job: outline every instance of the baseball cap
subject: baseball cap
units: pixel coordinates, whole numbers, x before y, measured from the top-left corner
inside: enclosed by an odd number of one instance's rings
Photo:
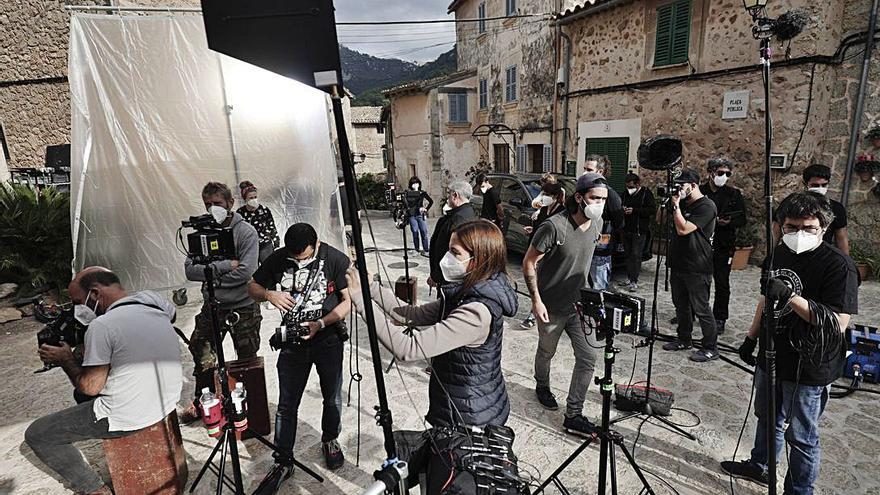
[[[672,180],[676,183],[682,184],[689,183],[699,183],[701,180],[700,175],[695,171],[691,169],[684,169]]]
[[[599,187],[608,189],[606,178],[599,173],[589,172],[580,176],[577,181],[575,190],[579,193],[584,193],[590,189]]]

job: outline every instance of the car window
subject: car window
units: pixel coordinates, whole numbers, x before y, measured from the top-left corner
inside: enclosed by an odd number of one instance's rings
[[[564,188],[566,197],[572,195],[575,189],[576,182],[570,178],[557,177],[557,181],[562,184],[563,188]],[[541,189],[540,181],[537,179],[523,182],[532,199],[540,193]]]
[[[500,198],[503,203],[509,203],[512,198],[519,198],[526,202],[530,200],[526,196],[525,192],[519,182],[511,179],[504,179],[501,181]]]

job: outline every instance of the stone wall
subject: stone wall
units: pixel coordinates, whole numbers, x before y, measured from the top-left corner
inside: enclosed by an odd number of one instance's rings
[[[69,38],[69,13],[63,9],[63,5],[96,5],[104,2],[85,0],[17,0],[0,2],[0,123],[3,127],[10,153],[9,167],[43,167],[46,146],[68,143],[70,132],[70,99],[67,81],[67,50]],[[199,6],[197,0],[138,0],[137,5],[172,6]],[[120,5],[131,4],[135,2],[115,2]]]
[[[385,173],[386,171],[383,155],[383,147],[385,143],[385,132],[379,134],[377,124],[354,124],[354,131],[356,138],[357,147],[354,151],[356,155],[362,154],[366,155],[365,161],[356,165],[357,173],[362,174],[370,173],[374,174]]]

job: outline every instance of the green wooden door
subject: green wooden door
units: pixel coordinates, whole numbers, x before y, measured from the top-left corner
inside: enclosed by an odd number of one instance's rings
[[[610,173],[608,179],[609,184],[618,192],[622,192],[625,188],[625,176],[628,170],[629,156],[629,137],[615,137],[613,138],[586,138],[586,155],[595,154],[603,155],[607,156],[610,162]]]

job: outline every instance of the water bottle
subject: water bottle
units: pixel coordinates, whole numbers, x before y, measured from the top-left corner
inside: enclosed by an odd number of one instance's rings
[[[242,432],[246,430],[248,426],[247,409],[247,393],[243,382],[237,382],[234,389],[231,393],[231,397],[235,411],[233,421],[235,427],[237,432]]]
[[[217,438],[221,436],[226,421],[223,415],[222,405],[221,400],[206,387],[202,389],[202,394],[199,400],[203,415],[203,421],[210,437]]]

